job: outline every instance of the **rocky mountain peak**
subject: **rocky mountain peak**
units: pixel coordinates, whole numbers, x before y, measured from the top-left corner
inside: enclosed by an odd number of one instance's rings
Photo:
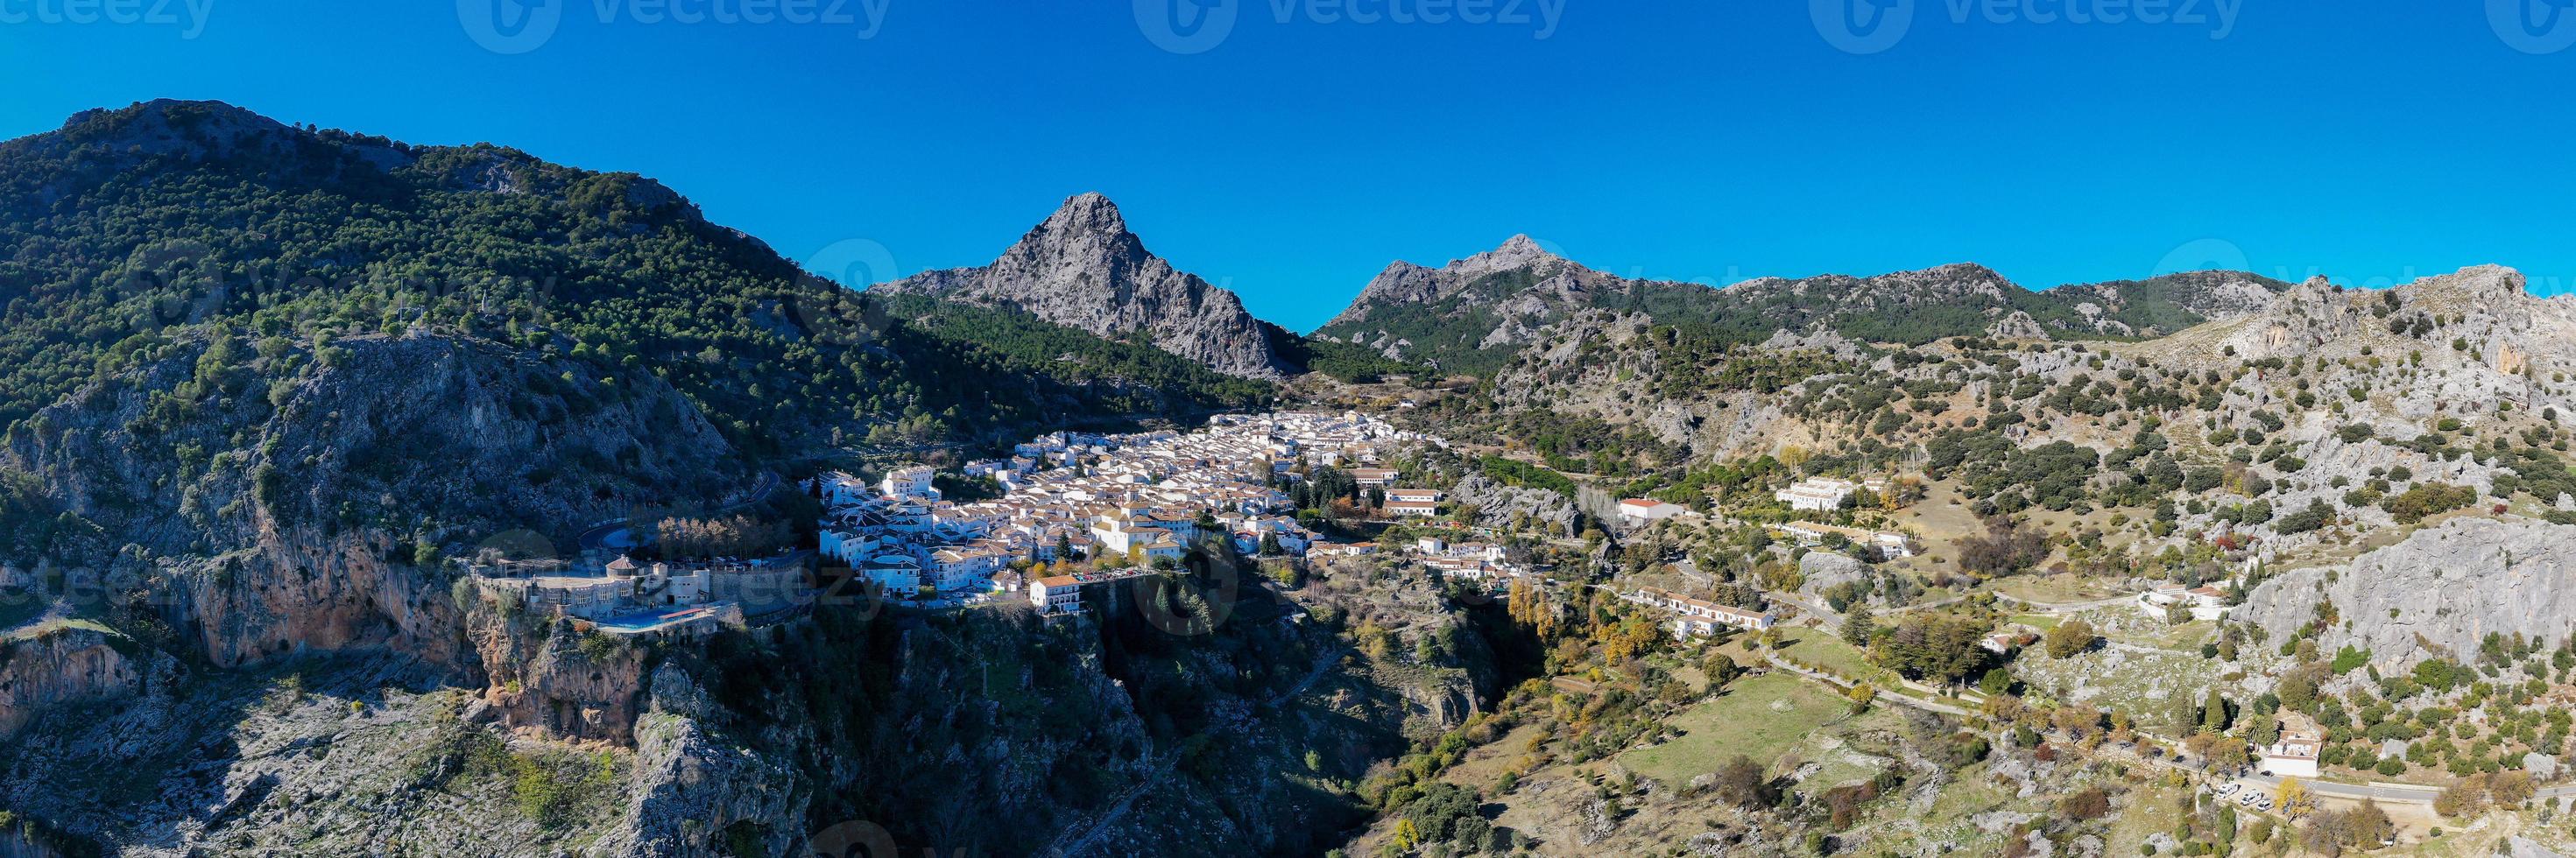
[[[1497,272],[1516,270],[1551,263],[1569,262],[1526,234],[1517,234],[1493,250],[1451,262],[1443,270],[1460,276],[1474,277]]]
[[[1117,235],[1128,234],[1128,228],[1116,204],[1099,192],[1086,192],[1069,198],[1039,226],[1035,232],[1052,235],[1084,234]]]
[[[1516,234],[1494,249],[1451,261],[1437,269],[1398,260],[1379,273],[1342,312],[1320,329],[1328,336],[1359,336],[1350,327],[1367,321],[1378,311],[1421,305],[1466,303],[1489,306],[1501,301],[1522,300],[1521,310],[1538,311],[1547,303],[1577,300],[1590,283],[1608,278],[1565,258],[1527,234]],[[1526,271],[1526,277],[1496,277]]]
[[[88,146],[109,152],[120,158],[177,154],[197,159],[235,155],[243,151],[282,149],[304,132],[248,110],[224,102],[160,99],[115,109],[101,108],[82,111],[71,116],[60,130],[12,141],[12,145],[32,146],[42,150],[60,147]]]
[[[1265,328],[1244,309],[1239,297],[1152,255],[1128,228],[1117,206],[1102,194],[1085,193],[1070,198],[988,266],[925,273],[877,288],[1026,311],[1045,321],[1115,338],[1141,330],[1152,333],[1155,346],[1230,374],[1256,378],[1282,378],[1291,368],[1274,352]]]

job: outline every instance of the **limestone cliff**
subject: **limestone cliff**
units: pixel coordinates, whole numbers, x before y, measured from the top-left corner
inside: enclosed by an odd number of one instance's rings
[[[2231,616],[2261,628],[2273,642],[2313,633],[2320,647],[2330,653],[2346,645],[2368,650],[2376,660],[2399,668],[2435,655],[2472,659],[2486,634],[2521,635],[2555,646],[2576,630],[2568,618],[2576,616],[2576,527],[2523,520],[2463,518],[2416,532],[2398,544],[2367,553],[2347,566],[2298,569],[2264,581]]]
[[[39,478],[58,504],[132,546],[116,558],[117,607],[154,615],[216,666],[236,666],[292,654],[379,647],[399,649],[445,669],[472,672],[446,574],[429,561],[445,548],[463,552],[495,534],[528,527],[567,547],[578,528],[636,506],[712,502],[753,482],[737,457],[688,402],[644,372],[603,380],[588,365],[545,360],[481,340],[421,334],[349,338],[328,344],[285,343],[256,358],[239,344],[173,343],[39,414],[11,438],[0,459]]]
[[[167,689],[175,677],[176,665],[168,656],[145,648],[123,635],[88,624],[59,621],[39,624],[0,638],[0,740],[12,735],[46,709],[78,703],[108,701]]]

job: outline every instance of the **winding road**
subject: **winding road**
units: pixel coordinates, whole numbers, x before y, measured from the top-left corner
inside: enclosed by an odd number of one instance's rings
[[[1897,691],[1874,688],[1876,699],[1892,700],[1900,704],[1919,710],[1958,717],[1969,717],[1974,713],[1949,705],[1920,699]],[[1839,688],[1848,689],[1853,684],[1833,676],[1798,666],[1778,657],[1775,653],[1764,651],[1764,660],[1773,667]]]

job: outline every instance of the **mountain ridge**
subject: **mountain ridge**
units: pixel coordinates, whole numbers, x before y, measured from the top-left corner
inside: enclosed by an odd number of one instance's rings
[[[1232,375],[1276,381],[1299,370],[1280,357],[1263,328],[1234,293],[1174,267],[1146,249],[1108,197],[1092,191],[1072,197],[988,265],[924,273],[873,288],[1024,310],[1042,319],[1112,338],[1143,332],[1165,350]]]
[[[2153,278],[2028,290],[1984,265],[1966,262],[1867,276],[1828,274],[1799,278],[1765,277],[1719,286],[1620,277],[1583,266],[1520,234],[1497,248],[1432,268],[1397,260],[1369,282],[1349,306],[1313,333],[1316,338],[1358,344],[1391,358],[1425,359],[1473,374],[1489,372],[1530,340],[1535,331],[1585,308],[1613,308],[1646,314],[1662,323],[1729,331],[1733,339],[1756,343],[1777,329],[1809,334],[1828,329],[1857,339],[1914,342],[1960,335],[2122,337],[2171,332],[2216,316],[2239,315],[2261,307],[2259,296],[2287,291],[2289,284],[2245,272],[2189,272]]]

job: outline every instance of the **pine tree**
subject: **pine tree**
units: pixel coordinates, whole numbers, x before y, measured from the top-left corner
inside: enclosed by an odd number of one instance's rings
[[[2202,709],[2200,724],[2201,732],[2214,734],[2224,732],[2228,726],[2228,703],[2217,691],[2212,689]]]
[[[1856,647],[1867,647],[1876,627],[1871,612],[1866,606],[1856,605],[1846,614],[1842,630],[1842,637],[1844,641]]]

